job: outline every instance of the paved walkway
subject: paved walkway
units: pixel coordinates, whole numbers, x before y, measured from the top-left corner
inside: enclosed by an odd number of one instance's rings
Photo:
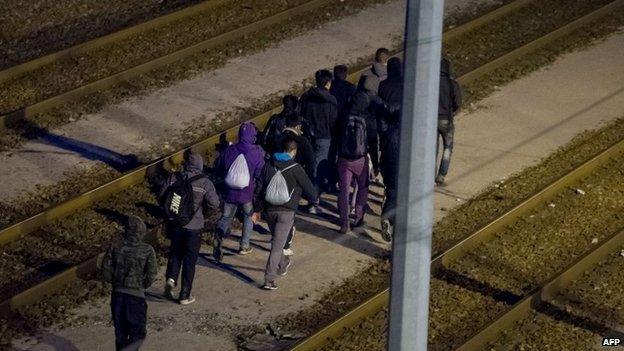
[[[455,153],[447,188],[436,194],[436,218],[442,218],[441,207],[451,208],[459,203],[456,199],[466,199],[476,194],[493,181],[499,180],[534,164],[584,130],[595,128],[606,122],[624,115],[624,59],[624,35],[619,34],[587,50],[569,54],[550,67],[508,85],[481,102],[485,107],[467,115],[458,115]],[[159,299],[163,283],[162,278],[151,291],[149,334],[144,350],[182,349],[187,350],[231,350],[235,347],[227,332],[231,326],[251,323],[265,325],[278,315],[296,311],[312,302],[334,282],[339,282],[367,264],[372,256],[388,248],[379,236],[377,219],[368,215],[367,220],[372,227],[367,231],[368,235],[339,235],[335,230],[339,227],[317,218],[302,216],[297,221],[298,235],[295,240],[294,266],[288,276],[279,281],[280,290],[269,292],[260,290],[267,253],[269,235],[254,235],[254,253],[248,256],[227,255],[224,265],[216,265],[210,258],[211,248],[203,247],[204,258],[200,261],[194,290],[198,300],[195,304],[184,307]],[[109,324],[107,302],[103,300],[100,305],[86,309],[79,313],[89,316],[84,327],[70,328],[45,334],[40,344],[25,343],[19,347],[35,350],[54,350],[54,345],[63,345],[63,350],[109,350],[113,348],[113,331]],[[327,198],[325,205],[328,219],[335,218],[333,198]],[[235,249],[238,245],[229,241],[228,247]],[[372,201],[374,211],[379,211],[376,202]],[[372,194],[371,199],[379,200],[378,196]]]

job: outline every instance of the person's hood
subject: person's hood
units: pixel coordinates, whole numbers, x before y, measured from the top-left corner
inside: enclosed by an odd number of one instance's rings
[[[323,89],[318,87],[313,87],[308,91],[307,96],[308,101],[316,103],[329,103],[336,104],[336,99],[327,89]]]
[[[352,96],[351,100],[351,104],[349,112],[352,115],[358,115],[358,116],[366,114],[368,111],[369,104],[369,100],[367,94],[363,91],[358,91]]]
[[[185,171],[189,172],[190,173],[199,173],[203,172],[204,162],[204,160],[202,156],[198,153],[194,151],[189,151],[187,155],[186,156],[186,160],[184,166]]]
[[[238,141],[236,145],[237,150],[241,153],[246,153],[251,147],[255,145],[257,134],[257,130],[254,124],[250,123],[243,123],[239,129],[238,137]]]
[[[371,69],[372,73],[379,77],[382,80],[386,78],[387,74],[387,67],[383,64],[378,62],[374,62]]]
[[[452,69],[451,64],[449,60],[445,58],[442,58],[440,65],[440,67],[441,75],[450,77],[452,74]]]
[[[141,242],[145,236],[146,232],[146,226],[142,219],[133,215],[129,215],[127,219],[125,230],[123,234],[123,238],[128,241],[135,242]]]
[[[388,60],[387,69],[388,79],[400,79],[402,76],[402,64],[400,59],[398,58],[393,57]]]
[[[363,75],[358,82],[357,90],[360,91],[371,92],[376,94],[378,91],[379,87],[379,83],[380,83],[378,79],[373,79],[372,80],[370,76]]]

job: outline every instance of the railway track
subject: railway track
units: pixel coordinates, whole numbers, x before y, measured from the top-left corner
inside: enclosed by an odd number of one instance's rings
[[[66,216],[111,198],[116,193],[130,189],[143,182],[147,173],[160,167],[171,168],[180,163],[183,149],[138,169],[99,187],[4,229],[0,233],[0,244],[4,245],[12,243],[45,226],[49,226]],[[459,79],[463,84],[467,84],[540,48],[605,15],[622,5],[624,1],[615,1],[587,15],[579,17],[535,40],[497,55],[487,62],[482,62],[479,66],[464,68],[467,72]],[[14,294],[0,305],[0,311],[4,315],[22,308],[38,301],[69,283],[86,276],[95,270],[96,255],[50,278],[39,282],[28,289]],[[457,40],[490,24],[503,20],[517,11],[525,10],[535,1],[525,0],[518,0],[471,22],[445,33],[445,43]],[[213,136],[193,146],[196,150],[208,154],[222,136],[232,140],[238,127],[233,127],[218,135]],[[256,116],[253,121],[260,126],[264,124],[270,115],[278,109]],[[383,307],[384,293],[376,300]],[[357,72],[350,76],[350,80],[356,80]],[[480,240],[476,237],[471,241],[476,245]],[[372,303],[367,308],[378,310]],[[470,73],[477,69],[479,74]],[[589,166],[584,166],[586,172]]]
[[[209,16],[215,9],[227,9],[227,0],[212,0],[91,41],[0,72],[0,81],[4,85],[0,90],[6,100],[0,120],[0,131],[20,127],[19,122],[49,112],[55,108],[161,68],[194,55],[209,51],[243,37],[329,4],[332,0],[290,0],[282,11],[275,13],[275,9],[284,8],[284,3],[270,7],[268,3],[250,14],[246,12],[235,13],[239,6],[228,11],[222,10],[223,20]],[[151,34],[152,47],[137,50],[137,46]],[[201,31],[201,37],[183,38],[184,32],[194,30]],[[173,51],[169,51],[167,46],[157,45],[159,40],[172,42]],[[228,23],[238,21],[242,24],[234,28]],[[263,16],[258,20],[256,12]],[[184,22],[191,22],[187,27]]]

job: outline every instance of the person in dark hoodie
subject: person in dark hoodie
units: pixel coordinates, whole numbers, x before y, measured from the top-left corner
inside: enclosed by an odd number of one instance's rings
[[[454,142],[454,116],[461,106],[461,89],[459,85],[452,75],[451,64],[448,59],[444,58],[441,61],[438,119],[438,132],[439,136],[442,140],[443,146],[443,151],[439,167],[435,181],[437,185],[444,186],[445,182],[445,178],[449,170]]]
[[[225,180],[230,171],[231,167],[241,154],[245,159],[249,177],[249,181],[245,187],[241,188],[235,188],[225,185],[223,212],[222,216],[217,225],[217,241],[214,250],[214,256],[217,261],[221,261],[223,254],[221,248],[222,240],[229,235],[231,223],[238,209],[242,207],[243,213],[243,223],[242,234],[240,244],[239,254],[244,255],[251,253],[252,251],[250,243],[253,227],[253,200],[255,185],[259,178],[260,173],[265,162],[265,155],[263,150],[260,146],[255,144],[257,134],[257,130],[254,124],[246,122],[240,125],[238,136],[238,142],[229,146],[225,152],[218,166],[218,172]]]
[[[333,136],[335,132],[335,126],[338,115],[338,110],[336,98],[330,94],[329,89],[331,88],[332,74],[329,70],[320,70],[315,73],[316,86],[304,93],[301,99],[301,110],[303,119],[309,123],[313,137],[313,146],[315,150],[314,183],[318,191],[325,191],[330,188],[331,176],[331,165],[332,161],[329,159],[331,142]],[[315,214],[319,212],[318,204],[313,204],[309,209],[310,214]]]
[[[387,75],[387,62],[390,57],[390,53],[388,49],[384,48],[380,48],[376,50],[375,56],[375,60],[370,68],[362,73],[362,75],[370,77],[375,82],[377,86],[386,79]],[[377,91],[374,92],[377,93]]]
[[[380,170],[384,180],[385,194],[385,200],[382,209],[381,220],[382,238],[387,241],[391,241],[392,235],[392,229],[394,225],[394,215],[396,210],[399,158],[400,124],[403,85],[402,68],[402,64],[400,58],[391,58],[388,62],[388,75],[387,79],[380,83],[379,92],[379,96],[383,100],[385,107],[384,113],[380,115],[379,127],[380,139]]]
[[[111,309],[112,317],[115,330],[115,340],[116,350],[138,350],[146,336],[147,304],[145,300],[145,290],[153,284],[157,271],[156,255],[151,245],[142,242],[147,230],[143,221],[135,216],[128,216],[125,231],[121,242],[110,247],[106,252],[102,263],[101,272],[104,280],[112,284]]]
[[[279,113],[272,116],[270,118],[266,125],[264,130],[260,136],[259,142],[264,148],[267,153],[272,154],[275,150],[274,148],[283,129],[285,128],[287,119],[293,116],[299,116],[299,101],[297,97],[293,95],[287,95],[282,98],[283,110]]]
[[[336,65],[333,70],[334,78],[331,84],[330,93],[336,98],[339,116],[344,116],[347,112],[349,100],[355,91],[355,85],[350,82],[346,80],[348,71],[347,65]]]
[[[256,200],[257,198],[256,208],[264,211],[272,234],[271,251],[266,265],[264,289],[271,290],[277,290],[276,279],[287,274],[291,261],[289,256],[284,255],[284,248],[290,231],[294,223],[295,214],[302,194],[310,201],[316,201],[318,193],[302,167],[294,161],[297,151],[297,142],[291,138],[285,138],[280,148],[280,152],[274,153],[261,172],[261,185],[257,189]],[[290,195],[290,200],[282,205],[271,205],[265,199],[267,187],[279,169],[284,178]]]
[[[340,136],[338,151],[338,169],[340,190],[338,198],[338,206],[341,224],[340,233],[348,233],[351,228],[349,217],[350,210],[349,195],[353,179],[357,186],[354,210],[355,214],[354,227],[360,227],[364,221],[364,213],[368,199],[369,174],[368,163],[369,145],[374,144],[369,140],[374,138],[375,152],[377,143],[376,128],[377,121],[375,117],[373,104],[366,88],[369,77],[361,76],[356,93],[352,96],[348,116],[345,120],[341,120],[341,129],[344,134]],[[367,131],[376,130],[369,138]]]
[[[181,290],[179,296],[179,304],[186,305],[193,303],[195,299],[191,293],[195,272],[195,268],[201,244],[201,238],[205,225],[204,211],[210,208],[217,209],[220,203],[219,197],[211,180],[204,176],[204,160],[200,154],[189,149],[184,155],[184,171],[170,174],[160,188],[159,198],[163,197],[169,187],[180,181],[191,181],[193,196],[193,203],[194,214],[188,224],[181,226],[173,224],[168,224],[168,236],[171,241],[166,272],[165,297],[173,299],[173,289],[177,284],[180,273],[180,268],[182,268]]]

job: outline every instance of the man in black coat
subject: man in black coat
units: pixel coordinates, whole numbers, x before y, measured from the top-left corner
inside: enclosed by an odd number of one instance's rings
[[[318,191],[326,190],[330,187],[331,177],[331,161],[329,160],[331,141],[335,131],[335,127],[338,115],[338,108],[336,98],[330,94],[330,90],[332,78],[332,73],[327,70],[320,70],[315,73],[316,86],[307,91],[301,98],[301,110],[303,119],[309,123],[313,137],[313,144],[315,155],[315,163],[313,169],[314,183]],[[312,214],[318,213],[318,204],[313,204],[308,211]]]
[[[449,59],[443,58],[441,62],[440,84],[439,97],[438,122],[438,133],[443,143],[443,152],[438,172],[435,181],[437,185],[444,186],[446,177],[450,164],[454,141],[454,116],[461,106],[461,90],[457,82],[452,75],[451,66]]]
[[[382,236],[386,241],[390,241],[392,236],[392,229],[394,225],[394,217],[396,210],[399,160],[400,138],[400,123],[402,91],[403,87],[402,66],[401,60],[397,58],[391,58],[388,62],[388,77],[384,81],[380,83],[379,92],[379,96],[385,104],[386,110],[380,117],[379,126],[381,152],[380,161],[380,169],[384,180],[385,192],[385,200],[383,205],[381,218]]]

